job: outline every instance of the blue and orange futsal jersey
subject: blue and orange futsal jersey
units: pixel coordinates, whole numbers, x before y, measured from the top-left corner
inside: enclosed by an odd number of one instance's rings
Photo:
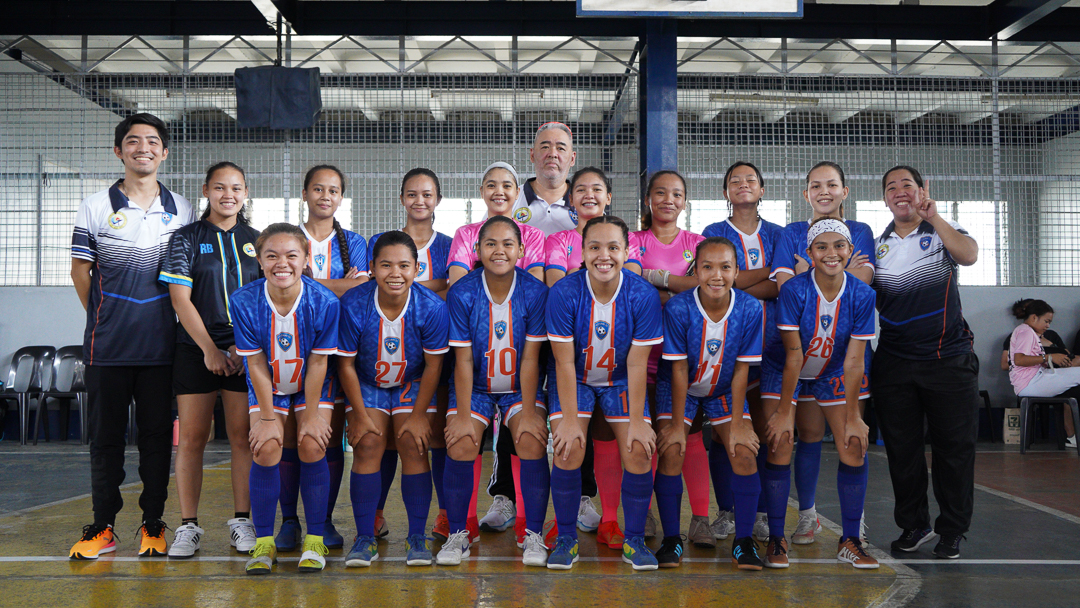
[[[804,362],[799,379],[831,378],[843,375],[843,364],[849,339],[870,340],[875,336],[874,311],[877,296],[873,289],[849,273],[844,273],[844,283],[836,297],[830,302],[822,294],[813,278],[817,271],[812,270],[792,278],[781,287],[777,308],[777,323],[781,331],[799,331],[804,355]],[[774,370],[782,372],[785,362],[784,348],[769,344],[766,350],[764,364]]]
[[[717,397],[729,393],[736,361],[757,363],[761,361],[763,312],[762,305],[756,298],[737,289],[732,289],[729,307],[723,318],[715,322],[704,312],[696,288],[673,296],[663,308],[664,331],[663,360],[659,368],[658,382],[671,382],[671,361],[687,359],[689,379],[688,394],[695,397]]]
[[[763,220],[759,220],[757,229],[751,234],[744,233],[732,224],[730,219],[708,225],[702,233],[706,238],[715,237],[721,237],[726,238],[735,244],[738,270],[754,270],[772,267],[773,254],[778,240],[783,232],[784,228],[776,224]]]
[[[452,240],[450,236],[436,231],[425,245],[418,249],[417,272],[415,280],[419,282],[443,279],[448,279],[448,262],[450,247]],[[370,238],[368,242],[368,264],[374,264],[373,256],[375,243],[383,233],[378,233]]]
[[[545,284],[520,268],[514,268],[514,283],[506,300],[501,303],[494,303],[488,288],[483,269],[474,270],[454,284],[448,292],[447,301],[450,317],[449,345],[456,347],[473,347],[473,391],[492,393],[507,393],[520,391],[520,359],[527,341],[547,341],[546,316],[547,290]]]
[[[575,366],[578,381],[591,386],[627,386],[626,359],[631,346],[651,346],[662,343],[664,338],[660,300],[656,288],[636,274],[623,269],[621,273],[620,284],[611,300],[604,305],[595,300],[587,271],[571,273],[550,288],[546,315],[548,338],[554,342],[573,342],[575,346]]]
[[[370,281],[346,292],[341,299],[342,311],[339,329],[338,355],[355,358],[354,364],[361,383],[383,388],[392,388],[420,379],[424,369],[424,354],[444,354],[449,350],[447,346],[449,322],[446,304],[437,294],[417,283],[412,283],[406,304],[398,317],[390,320],[378,305],[378,284],[374,281]]]
[[[365,274],[369,271],[368,252],[367,244],[362,236],[354,232],[342,228],[348,247],[349,265],[343,264],[337,232],[333,231],[324,241],[316,241],[301,223],[300,228],[308,238],[310,250],[309,264],[313,277],[317,279],[328,279],[332,280],[345,278],[350,268],[354,267]]]
[[[264,279],[259,279],[242,287],[233,293],[230,303],[237,353],[246,357],[264,352],[270,365],[274,395],[292,395],[303,391],[306,361],[311,354],[332,355],[337,352],[339,313],[339,302],[334,293],[309,277],[302,276],[301,292],[290,311],[285,315],[279,314],[270,299]]]

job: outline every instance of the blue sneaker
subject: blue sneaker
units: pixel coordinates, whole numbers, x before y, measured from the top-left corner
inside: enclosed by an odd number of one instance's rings
[[[645,544],[645,540],[643,536],[627,537],[623,545],[623,551],[622,558],[624,562],[631,564],[634,570],[654,570],[658,569],[658,561],[654,554]]]
[[[285,519],[282,524],[278,534],[274,540],[276,548],[279,552],[286,552],[295,551],[300,545],[303,539],[303,532],[298,519]]]
[[[578,550],[578,542],[576,538],[568,535],[561,535],[556,538],[555,546],[547,561],[547,569],[569,570],[579,559]]]
[[[408,536],[406,540],[408,549],[406,560],[407,566],[432,565],[432,555],[430,549],[429,538],[419,534]]]
[[[371,562],[378,559],[377,540],[372,536],[358,536],[355,541],[353,546],[346,557],[345,563],[346,567],[366,567],[370,566]]]
[[[343,548],[344,540],[340,533],[336,529],[332,521],[328,518],[324,525],[323,541],[326,548],[331,549],[338,549]]]

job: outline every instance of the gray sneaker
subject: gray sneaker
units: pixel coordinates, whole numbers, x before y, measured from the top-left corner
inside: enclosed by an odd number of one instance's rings
[[[711,531],[709,522],[707,516],[692,516],[688,530],[687,539],[695,546],[702,548],[715,548],[716,544],[716,539]]]
[[[715,540],[725,540],[735,531],[734,514],[730,511],[720,511],[717,517],[712,523],[710,528]]]

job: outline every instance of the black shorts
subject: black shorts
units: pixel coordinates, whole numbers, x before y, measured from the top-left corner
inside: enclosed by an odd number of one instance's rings
[[[177,342],[175,350],[173,369],[173,386],[175,394],[179,395],[212,393],[222,389],[247,394],[246,376],[242,371],[239,375],[219,376],[209,371],[204,364],[204,356],[202,350],[197,346]]]

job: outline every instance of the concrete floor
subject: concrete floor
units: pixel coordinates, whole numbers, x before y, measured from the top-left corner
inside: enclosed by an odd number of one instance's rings
[[[120,541],[116,554],[94,562],[71,562],[65,556],[83,526],[90,521],[89,458],[85,447],[72,442],[21,448],[13,442],[0,442],[0,541],[0,606],[229,606],[479,606],[612,606],[796,605],[817,606],[1080,606],[1080,503],[1077,499],[1080,464],[1076,452],[1036,451],[1020,456],[1015,446],[979,445],[975,517],[960,561],[935,560],[928,547],[912,556],[872,550],[884,565],[877,571],[859,571],[834,561],[839,510],[835,487],[836,452],[825,447],[817,499],[820,515],[830,521],[815,545],[791,548],[791,569],[748,573],[732,569],[728,540],[712,551],[689,547],[682,568],[635,574],[616,551],[596,547],[593,534],[581,534],[581,562],[567,573],[523,567],[511,533],[484,534],[467,562],[456,568],[404,566],[404,512],[396,486],[386,507],[391,536],[379,549],[383,559],[367,569],[344,569],[342,550],[332,551],[326,572],[303,576],[295,571],[297,554],[283,554],[274,576],[249,578],[242,570],[246,557],[230,549],[225,521],[232,516],[227,444],[215,441],[208,449],[200,523],[207,532],[197,558],[186,561],[138,558],[135,531],[138,527],[136,453],[130,450],[125,504],[116,526]],[[866,516],[871,545],[886,548],[899,532],[892,521],[892,492],[883,450],[873,450]],[[355,533],[346,487],[342,490],[334,520],[347,538]],[[165,519],[174,526],[180,523],[173,485]],[[789,510],[789,531],[794,527],[796,511]],[[684,528],[689,520],[689,505],[683,505]],[[481,495],[481,515],[491,500]]]

